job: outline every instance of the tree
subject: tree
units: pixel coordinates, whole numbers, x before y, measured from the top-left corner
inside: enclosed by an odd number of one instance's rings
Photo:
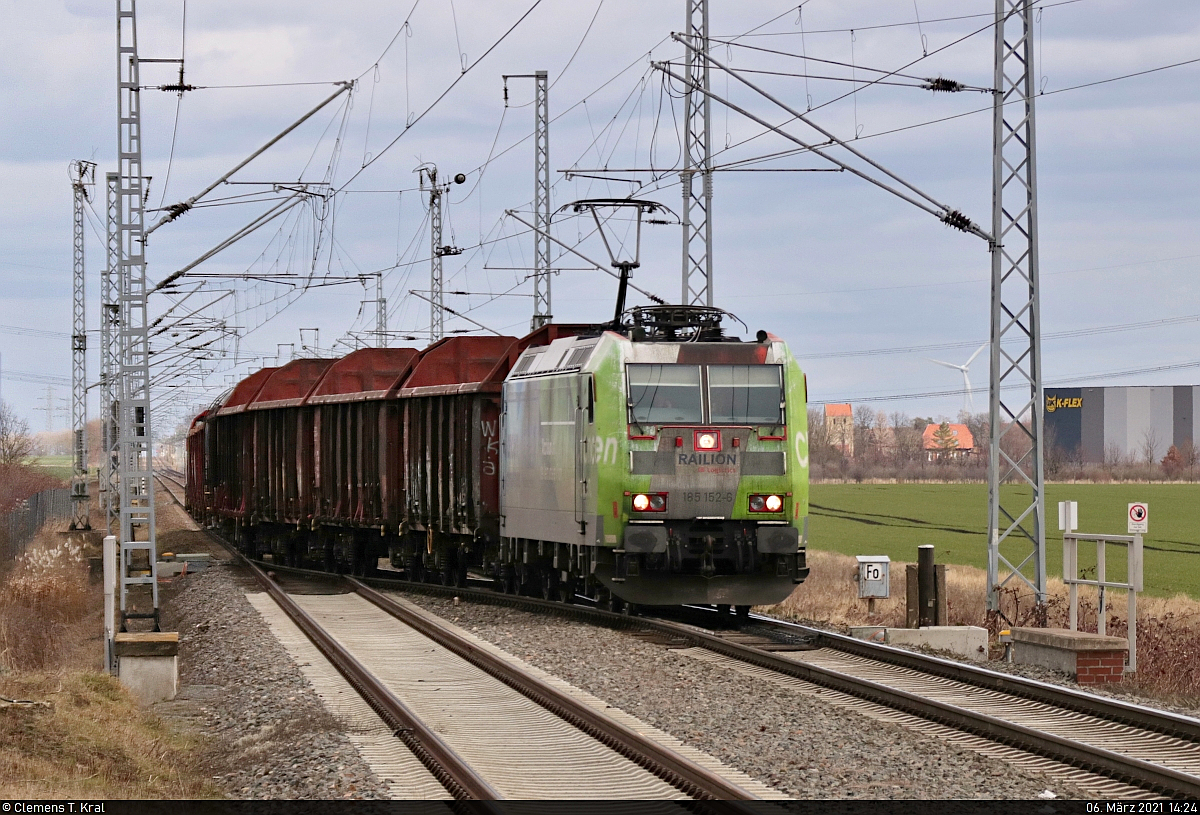
[[[1161,463],[1168,478],[1174,479],[1179,475],[1184,466],[1183,459],[1179,451],[1175,445],[1171,445]]]
[[[34,441],[27,422],[16,415],[9,405],[0,402],[0,465],[21,465],[34,453]]]
[[[1145,464],[1151,466],[1157,461],[1157,450],[1159,449],[1161,441],[1157,429],[1153,427],[1147,427],[1143,433],[1142,437],[1141,450]]]
[[[932,436],[937,449],[940,451],[952,451],[958,447],[958,441],[948,421],[943,421],[934,432]]]

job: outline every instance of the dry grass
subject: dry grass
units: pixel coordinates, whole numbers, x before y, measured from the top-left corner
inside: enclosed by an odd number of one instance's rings
[[[80,547],[47,530],[0,578],[0,697],[47,703],[36,707],[0,705],[0,799],[74,799],[189,798],[216,797],[220,794],[198,767],[202,748],[193,737],[176,733],[149,711],[141,709],[116,678],[102,672],[102,595],[98,583],[90,583]]]
[[[0,666],[12,671],[52,670],[60,665],[71,648],[73,629],[95,608],[90,598],[86,564],[80,546],[44,531],[11,566],[0,587]]]
[[[213,797],[214,790],[207,781],[196,777],[191,756],[197,747],[190,739],[171,732],[160,719],[140,709],[114,677],[95,672],[31,673],[0,675],[0,696],[50,702],[50,708],[0,708],[0,799],[70,799],[193,798]]]
[[[1140,596],[1138,603],[1138,673],[1124,682],[1130,689],[1176,703],[1198,706],[1200,698],[1200,601],[1181,594],[1168,598]],[[905,626],[906,563],[891,563],[891,598],[876,601],[876,614],[868,616],[867,601],[857,598],[857,565],[854,557],[811,549],[807,552],[811,575],[784,603],[763,609],[768,613],[785,618],[808,621],[843,629],[856,625]],[[947,565],[949,625],[989,626],[985,600],[986,572],[971,566]],[[1001,598],[1002,613],[1016,625],[1044,625],[1067,628],[1069,611],[1067,587],[1058,578],[1049,579],[1047,607],[1038,610],[1029,592],[1006,591]],[[1112,591],[1109,596],[1105,633],[1121,637],[1127,634],[1127,607],[1124,592]],[[1079,629],[1097,631],[1097,598],[1094,590],[1080,587]]]

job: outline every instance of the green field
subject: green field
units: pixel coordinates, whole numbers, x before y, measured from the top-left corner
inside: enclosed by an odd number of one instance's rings
[[[73,473],[73,457],[69,455],[47,455],[33,458],[30,463],[54,477],[69,481]]]
[[[914,562],[920,544],[934,544],[937,562],[986,568],[987,485],[983,484],[813,484],[810,489],[809,547],[852,555],[883,554],[899,561]],[[1080,532],[1126,534],[1127,503],[1146,500],[1149,506],[1149,534],[1144,537],[1144,582],[1146,593],[1167,596],[1182,592],[1200,598],[1200,484],[1048,484],[1046,495],[1046,540],[1047,574],[1062,577],[1062,542],[1057,523],[1057,502],[1068,500],[1078,501]],[[1107,569],[1108,579],[1123,579],[1125,566],[1123,547],[1108,546]],[[1023,557],[1030,547],[1016,543],[1002,545],[1002,552],[1011,559]],[[1094,565],[1095,546],[1085,543],[1080,546],[1080,567]]]

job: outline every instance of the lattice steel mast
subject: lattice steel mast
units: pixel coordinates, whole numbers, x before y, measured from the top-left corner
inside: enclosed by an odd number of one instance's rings
[[[72,342],[72,387],[71,410],[73,455],[73,470],[71,484],[72,518],[70,529],[75,530],[90,530],[89,498],[87,480],[88,469],[86,435],[87,409],[86,354],[85,279],[84,205],[90,198],[89,187],[94,186],[95,163],[88,161],[74,161],[70,168],[73,197],[73,319]]]
[[[158,626],[157,562],[154,499],[146,268],[145,264],[144,181],[142,168],[140,100],[140,74],[137,48],[136,0],[117,0],[118,48],[118,214],[119,392],[118,482],[120,499],[121,595],[122,628],[128,618],[148,617]],[[152,598],[153,612],[131,612],[128,602],[128,588],[148,584]]]
[[[713,306],[711,241],[712,235],[711,212],[712,192],[711,127],[710,66],[705,57],[709,48],[709,0],[685,0],[687,12],[685,34],[698,50],[686,49],[687,89],[684,100],[684,167],[680,174],[683,201],[681,214],[683,241],[682,304]],[[697,196],[694,186],[694,177],[697,172],[701,174],[702,192]]]
[[[506,107],[508,100],[507,80],[517,78],[529,78],[535,81],[534,182],[533,209],[533,221],[534,261],[533,266],[534,298],[531,330],[535,330],[545,324],[552,322],[550,257],[551,179],[549,148],[548,71],[538,71],[532,74],[504,75],[505,86],[504,95]]]
[[[534,221],[538,228],[534,230],[534,309],[530,327],[534,330],[552,321],[551,294],[550,247],[549,237],[551,210],[550,196],[551,192],[549,148],[548,72],[538,71],[534,74],[535,84],[535,112],[536,116],[534,162]]]
[[[422,176],[428,179],[430,190],[429,209],[430,223],[431,271],[430,296],[431,303],[430,316],[430,343],[438,342],[444,336],[444,296],[442,240],[442,190],[437,181],[437,167],[430,165],[421,170]]]
[[[117,279],[117,270],[120,260],[119,209],[118,201],[119,173],[107,173],[105,178],[106,248],[106,261],[101,274],[100,297],[100,402],[102,456],[101,469],[101,491],[106,517],[107,534],[113,535],[120,530],[120,506],[117,475],[118,443],[117,411],[119,404],[119,350],[118,345],[120,320]]]
[[[379,271],[376,276],[376,323],[375,327],[376,339],[376,347],[388,347],[387,326],[387,311],[383,285],[383,272]]]
[[[1046,600],[1046,583],[1041,346],[1036,187],[1032,0],[996,0],[995,21],[994,127],[991,320],[988,596],[988,611],[999,611],[1001,589],[1015,579],[1031,588],[1039,605]],[[1012,570],[1001,580],[1001,567]],[[1001,496],[1001,484],[1012,483]]]

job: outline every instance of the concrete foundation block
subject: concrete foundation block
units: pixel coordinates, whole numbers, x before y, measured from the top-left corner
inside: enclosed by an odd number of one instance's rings
[[[130,632],[116,634],[113,641],[119,679],[142,705],[149,705],[161,701],[174,699],[178,691],[178,632]]]
[[[904,628],[889,628],[878,626],[859,626],[851,628],[851,637],[892,645],[914,647],[923,646],[942,651],[946,651],[969,660],[983,662],[987,660],[987,630],[981,627],[969,626],[937,626],[912,629]]]
[[[1126,638],[1106,636],[1093,633],[1050,628],[1012,628],[1013,658],[1016,663],[1036,665],[1070,675],[1081,684],[1103,684],[1120,681],[1123,677],[1128,645]]]
[[[946,651],[973,661],[986,662],[988,654],[988,634],[985,628],[973,626],[933,626],[914,629],[887,628],[887,643],[891,645],[900,645],[914,647],[924,646],[937,650]]]

